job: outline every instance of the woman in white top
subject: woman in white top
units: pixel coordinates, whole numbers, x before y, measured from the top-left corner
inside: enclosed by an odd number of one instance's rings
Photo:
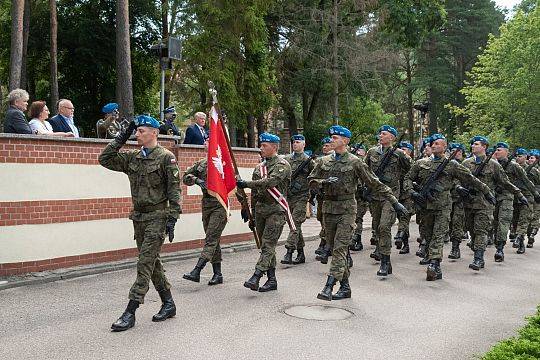
[[[29,111],[29,114],[32,119],[29,124],[34,134],[41,135],[57,136],[66,137],[73,137],[73,133],[69,132],[53,132],[52,126],[50,124],[47,120],[49,116],[49,110],[44,101],[36,101],[31,104]]]

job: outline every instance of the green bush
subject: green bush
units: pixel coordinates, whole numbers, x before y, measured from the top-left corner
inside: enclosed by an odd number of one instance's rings
[[[481,358],[484,360],[527,360],[540,359],[540,306],[538,306],[536,315],[535,315],[528,318],[528,324],[518,331],[518,336],[502,341],[494,346],[494,347]]]

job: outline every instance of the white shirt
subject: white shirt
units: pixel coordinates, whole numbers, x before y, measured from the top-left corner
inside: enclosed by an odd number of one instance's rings
[[[59,116],[60,116],[66,120],[67,124],[68,124],[72,131],[71,132],[75,135],[73,136],[77,138],[79,137],[79,133],[77,127],[75,126],[73,118],[69,118],[59,114]]]
[[[45,120],[43,122],[36,118],[33,118],[29,123],[30,126],[34,134],[42,135],[46,135],[54,133],[52,127],[49,122]]]

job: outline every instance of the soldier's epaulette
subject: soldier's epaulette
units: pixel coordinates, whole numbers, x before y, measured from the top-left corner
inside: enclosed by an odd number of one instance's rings
[[[279,157],[279,163],[287,165],[289,164],[285,158],[283,157]]]

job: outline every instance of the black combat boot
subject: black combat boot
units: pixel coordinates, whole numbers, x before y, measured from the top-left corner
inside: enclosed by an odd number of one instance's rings
[[[332,295],[332,300],[340,300],[348,298],[351,298],[351,290],[348,279],[342,279],[340,282],[340,287],[336,293]]]
[[[263,274],[262,270],[256,269],[253,275],[244,283],[244,287],[248,288],[254,291],[258,291],[259,289],[259,283],[260,279],[263,275]]]
[[[470,268],[477,271],[483,268],[484,268],[484,261],[483,257],[484,253],[484,250],[475,250],[474,253],[474,258],[473,263],[469,264],[469,268]]]
[[[281,264],[291,264],[293,263],[292,258],[292,254],[293,256],[294,249],[291,249],[287,248],[286,254],[285,254],[283,259],[281,260]]]
[[[400,251],[399,250],[399,254],[407,254],[410,252],[409,243],[409,235],[407,234],[405,234],[405,236],[402,240],[403,245]]]
[[[351,268],[353,267],[353,260],[351,256],[350,251],[347,252],[347,257],[348,267]]]
[[[395,243],[395,245],[397,249],[401,249],[403,245],[403,240],[405,236],[405,232],[401,230],[399,230],[394,237]]]
[[[135,314],[136,310],[139,306],[139,302],[134,300],[130,300],[128,304],[126,309],[119,319],[112,324],[111,329],[114,332],[118,332],[127,330],[135,325]]]
[[[183,278],[190,281],[196,282],[200,282],[200,274],[202,270],[205,266],[207,262],[207,260],[203,258],[199,258],[197,263],[194,269],[189,273],[183,275]]]
[[[375,233],[375,232],[372,231],[372,235],[370,240],[370,244],[373,245],[377,245],[377,237]]]
[[[221,270],[221,262],[216,262],[218,263],[212,263],[213,272],[213,276],[212,277],[208,283],[208,285],[213,285],[222,284],[223,282],[223,276]]]
[[[504,242],[503,244],[497,244],[496,251],[494,255],[494,258],[495,262],[503,262],[504,260],[504,254],[503,250],[504,246]]]
[[[176,308],[172,296],[170,289],[159,292],[160,297],[162,301],[162,306],[158,313],[153,316],[152,321],[157,322],[163,321],[176,315]]]
[[[330,245],[326,244],[321,255],[317,255],[316,258],[316,260],[321,262],[323,264],[327,264],[329,256],[331,256],[331,251]]]
[[[528,242],[526,247],[528,248],[532,248],[534,243],[534,239],[537,233],[538,233],[538,229],[536,228],[532,228],[529,233],[528,238]]]
[[[442,279],[442,271],[440,265],[440,260],[438,259],[432,259],[427,267],[427,269],[426,274],[427,272],[426,280],[429,281],[433,281]]]
[[[317,249],[315,250],[315,254],[318,255],[322,255],[322,254],[324,251],[325,241],[321,240],[319,245]]]
[[[322,300],[331,301],[332,299],[332,291],[334,286],[336,282],[336,280],[332,275],[328,275],[327,281],[323,289],[317,296],[317,298]]]
[[[377,261],[381,261],[381,254],[379,250],[379,246],[377,245],[373,253],[370,254],[370,258],[372,258]]]
[[[390,274],[392,274],[392,266],[390,260],[390,255],[381,255],[381,263],[380,268],[377,272],[377,276],[386,276]]]
[[[517,252],[518,254],[522,254],[525,253],[524,235],[518,235],[515,240],[514,245],[518,244],[518,248]]]
[[[460,257],[460,241],[456,240],[452,240],[452,247],[449,255],[448,256],[449,259],[459,259]]]
[[[509,237],[510,242],[514,243],[517,236],[517,234],[515,233],[510,232]]]
[[[297,257],[291,262],[295,265],[305,263],[306,260],[304,250],[303,248],[299,248],[298,250],[297,248]]]
[[[351,239],[351,244],[349,247],[350,250],[355,251],[359,251],[363,250],[363,245],[361,241],[361,234],[353,234],[352,238]]]
[[[258,291],[261,292],[266,292],[274,290],[277,290],[277,281],[275,273],[275,268],[269,268],[267,272],[267,276],[268,278],[264,285],[260,287]]]
[[[422,242],[419,247],[419,248],[416,253],[416,256],[423,258],[427,257],[426,256],[426,250],[427,244],[424,242]]]

